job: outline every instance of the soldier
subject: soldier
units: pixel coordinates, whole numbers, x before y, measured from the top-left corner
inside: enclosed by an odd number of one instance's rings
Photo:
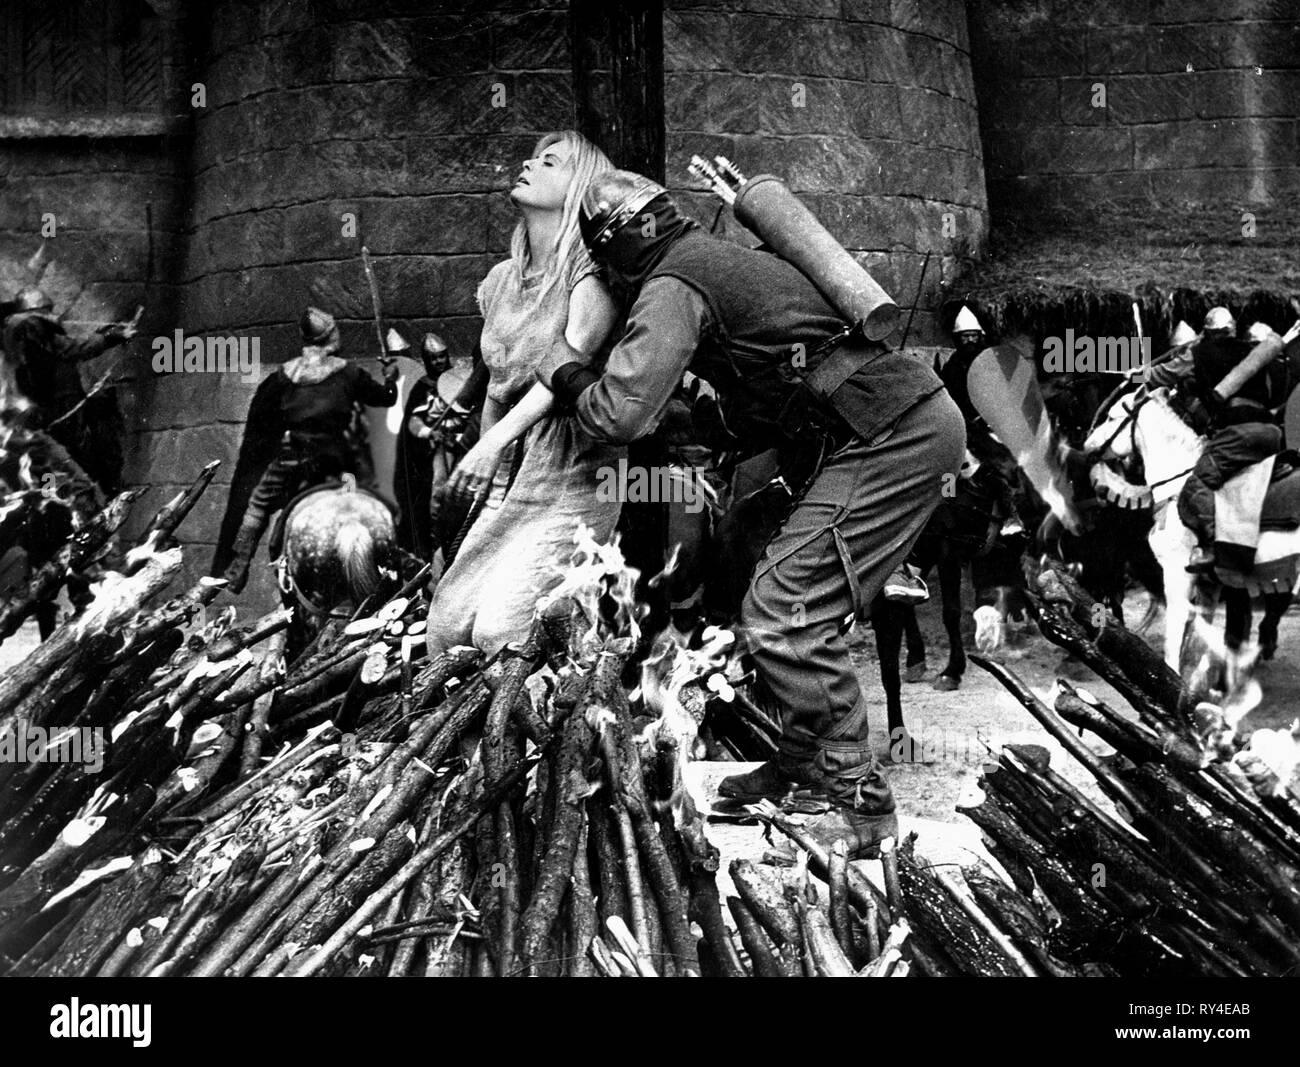
[[[211,572],[227,579],[236,594],[245,587],[253,554],[273,514],[310,486],[357,470],[347,438],[356,406],[388,407],[396,402],[398,369],[392,361],[385,364],[383,386],[356,364],[339,357],[339,331],[332,315],[309,306],[301,318],[302,354],[286,362],[259,385],[249,409],[244,439]]]
[[[88,337],[71,338],[54,312],[52,299],[37,287],[20,290],[12,303],[16,310],[5,320],[2,346],[12,364],[16,387],[36,407],[26,420],[30,430],[43,429],[71,455],[72,459],[110,495],[120,489],[122,424],[111,394],[103,394],[87,399],[78,365],[136,336],[135,323],[107,324]]]
[[[729,429],[746,448],[811,456],[792,511],[769,542],[751,581],[740,614],[766,697],[781,710],[782,731],[778,756],[754,772],[724,780],[721,795],[742,802],[809,789],[830,809],[808,830],[823,843],[844,840],[857,855],[898,831],[892,793],[868,741],[868,713],[840,625],[851,612],[859,614],[906,556],[939,501],[944,474],[955,473],[961,461],[964,435],[961,416],[930,367],[845,330],[845,321],[798,268],[774,255],[711,238],[683,216],[662,187],[639,175],[614,170],[594,178],[584,196],[580,224],[585,243],[616,284],[634,298],[625,331],[599,375],[563,343],[555,344],[536,375],[598,440],[629,443],[655,429],[687,368],[714,387]],[[819,393],[819,368],[847,372]],[[790,354],[796,345],[809,351],[806,370],[793,367]]]
[[[1152,384],[1177,386],[1194,427],[1209,434],[1203,451],[1179,496],[1179,518],[1196,535],[1198,544],[1186,568],[1193,573],[1212,573],[1219,565],[1245,574],[1252,570],[1261,512],[1269,482],[1266,471],[1224,493],[1225,484],[1251,467],[1281,453],[1284,435],[1278,421],[1300,372],[1300,352],[1290,333],[1285,341],[1263,323],[1254,323],[1245,339],[1235,337],[1235,322],[1226,308],[1216,307],[1209,312],[1201,339],[1189,347],[1190,356],[1153,369]],[[1222,392],[1224,378],[1248,358],[1267,360],[1262,367],[1237,388]]]
[[[968,477],[986,494],[997,502],[997,515],[1011,524],[1016,523],[1014,501],[1017,463],[1007,447],[997,439],[989,425],[971,400],[968,383],[968,374],[974,361],[988,346],[987,336],[978,319],[968,306],[962,305],[954,321],[953,332],[955,347],[950,357],[941,363],[936,353],[935,370],[965,418],[968,459],[963,468],[963,476]]]

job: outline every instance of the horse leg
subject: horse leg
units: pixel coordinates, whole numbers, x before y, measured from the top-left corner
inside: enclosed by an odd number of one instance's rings
[[[1189,620],[1191,616],[1194,582],[1185,569],[1195,540],[1177,517],[1173,504],[1168,504],[1162,516],[1158,518],[1149,538],[1152,551],[1161,566],[1165,599],[1165,661],[1175,672],[1182,673],[1182,656]]]
[[[57,627],[57,603],[50,601],[41,602],[36,608],[35,613],[39,636],[42,642],[48,639]]]
[[[1239,654],[1250,636],[1252,625],[1252,613],[1249,593],[1245,589],[1223,588],[1222,595],[1225,611],[1225,628],[1224,637],[1226,649],[1233,654]]]
[[[881,680],[886,702],[889,746],[889,757],[892,762],[910,762],[912,757],[912,743],[903,720],[899,660],[906,613],[904,606],[887,601],[883,595],[877,595],[872,605],[871,620],[876,642]]]
[[[900,605],[907,653],[904,680],[909,683],[916,683],[923,680],[927,672],[926,649],[923,635],[920,629],[915,606],[910,604]]]
[[[1264,614],[1259,627],[1258,635],[1261,659],[1265,661],[1273,660],[1278,644],[1278,628],[1290,605],[1292,594],[1288,592],[1264,594]]]
[[[949,647],[949,655],[947,665],[933,683],[933,688],[940,691],[954,691],[959,687],[966,667],[966,660],[960,629],[962,609],[961,598],[961,562],[952,555],[940,561],[937,568],[942,602],[942,616]]]

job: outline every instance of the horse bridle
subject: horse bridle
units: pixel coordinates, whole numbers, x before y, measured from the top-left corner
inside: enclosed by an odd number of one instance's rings
[[[288,571],[288,552],[283,552],[275,561],[277,576],[277,584],[283,594],[287,595],[292,594],[300,606],[313,615],[329,619],[351,619],[351,613],[324,609],[313,603],[301,592]]]
[[[1099,448],[1088,450],[1089,456],[1096,457],[1093,462],[1099,462],[1101,457],[1109,448],[1127,426],[1131,434],[1131,454],[1139,455],[1136,438],[1137,418],[1138,413],[1152,398],[1150,392],[1140,385],[1139,394],[1131,408],[1125,408],[1125,417]],[[1185,470],[1153,483],[1143,483],[1146,490],[1153,490],[1174,481],[1191,473],[1195,468],[1194,464]],[[1112,403],[1122,399],[1122,390],[1127,386],[1122,386],[1111,394],[1099,412],[1108,411]],[[1090,433],[1096,426],[1099,420],[1094,418]]]

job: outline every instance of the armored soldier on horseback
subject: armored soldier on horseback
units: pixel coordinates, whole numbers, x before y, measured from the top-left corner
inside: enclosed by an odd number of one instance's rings
[[[391,362],[384,367],[384,385],[377,382],[362,368],[338,356],[340,334],[332,315],[310,306],[301,318],[302,354],[281,366],[258,387],[250,408],[242,447],[211,572],[227,579],[233,592],[240,592],[246,583],[252,557],[273,514],[310,486],[356,471],[347,437],[356,404],[384,408],[396,403],[398,369]]]
[[[1247,575],[1253,569],[1262,508],[1276,464],[1263,462],[1279,456],[1285,444],[1282,426],[1287,400],[1300,378],[1300,344],[1287,344],[1262,322],[1254,324],[1245,339],[1236,337],[1236,323],[1228,309],[1215,306],[1207,315],[1202,336],[1188,346],[1187,354],[1153,367],[1147,376],[1149,384],[1175,387],[1182,412],[1194,429],[1209,436],[1205,448],[1177,500],[1181,520],[1197,537],[1198,547],[1187,566],[1192,573],[1211,573],[1218,566]]]

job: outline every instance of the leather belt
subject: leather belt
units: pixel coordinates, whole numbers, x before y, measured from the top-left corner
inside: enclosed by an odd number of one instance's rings
[[[821,400],[827,400],[857,371],[879,353],[871,349],[858,346],[847,346],[846,342],[859,335],[853,326],[821,343],[814,352],[830,349],[829,353],[815,369],[804,378],[805,385]]]

